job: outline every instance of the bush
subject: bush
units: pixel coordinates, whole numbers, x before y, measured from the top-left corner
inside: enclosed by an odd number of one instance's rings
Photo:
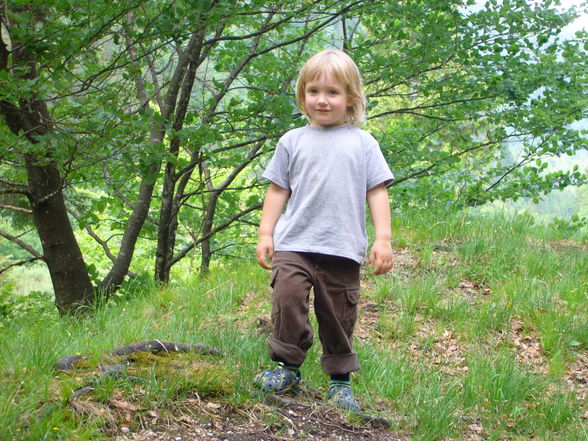
[[[35,312],[36,315],[43,314],[50,314],[54,312],[55,308],[53,301],[53,294],[46,291],[32,291],[23,295],[15,294],[14,289],[14,282],[4,282],[0,289],[0,320],[7,319],[11,319],[25,316]]]

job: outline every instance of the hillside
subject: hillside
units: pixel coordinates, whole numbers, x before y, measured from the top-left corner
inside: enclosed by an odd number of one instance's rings
[[[397,215],[394,220],[395,269],[383,277],[373,277],[366,266],[355,343],[363,368],[353,376],[354,390],[365,412],[381,419],[371,422],[341,414],[322,403],[327,381],[319,366],[320,344],[317,339],[302,370],[303,380],[302,395],[277,400],[265,397],[252,387],[252,378],[259,370],[271,367],[265,348],[270,331],[271,289],[267,286],[269,274],[250,262],[224,264],[213,269],[204,280],[187,274],[168,288],[156,288],[145,279],[128,284],[121,294],[81,319],[59,319],[50,304],[35,303],[28,311],[4,309],[0,327],[6,343],[0,365],[0,439],[21,440],[295,440],[516,440],[585,440],[588,414],[588,231],[564,224],[541,225],[526,215],[477,216],[465,213],[441,214],[420,213]],[[113,355],[114,349],[128,343],[151,340],[201,344],[218,349],[219,355],[201,352]],[[72,371],[54,371],[54,362],[67,355],[83,356]],[[100,374],[100,366],[122,365],[115,375]]]

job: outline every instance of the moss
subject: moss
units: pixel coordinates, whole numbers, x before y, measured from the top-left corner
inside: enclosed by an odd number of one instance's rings
[[[116,390],[126,396],[148,401],[156,398],[145,392],[144,386],[137,387],[138,382],[127,379],[123,376],[100,376],[100,367],[121,364],[129,364],[125,372],[130,378],[137,377],[145,381],[140,384],[151,384],[148,388],[152,391],[156,389],[168,397],[186,396],[195,393],[202,397],[219,397],[231,395],[234,390],[233,386],[236,381],[236,374],[221,364],[211,362],[194,353],[159,353],[139,352],[126,356],[119,356],[106,355],[92,362],[84,358],[75,362],[74,369],[60,372],[54,378],[51,390],[53,399],[57,401],[68,400],[75,391],[85,386],[91,385],[95,388],[88,399],[106,403]]]
[[[190,390],[196,390],[202,396],[226,396],[232,394],[234,390],[233,386],[236,381],[236,376],[234,372],[228,370],[226,367],[217,365],[208,364],[189,368],[189,381],[188,385]]]

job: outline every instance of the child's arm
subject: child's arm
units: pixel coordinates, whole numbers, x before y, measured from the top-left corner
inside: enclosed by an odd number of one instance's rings
[[[375,230],[375,240],[369,258],[369,265],[375,265],[374,274],[379,275],[384,274],[392,268],[393,264],[393,257],[391,245],[391,227],[390,204],[387,189],[383,183],[367,191],[367,199],[371,214]]]
[[[279,186],[271,182],[266,194],[263,207],[259,230],[259,236],[256,251],[256,256],[258,264],[266,269],[271,269],[271,261],[274,252],[273,239],[273,234],[274,228],[290,195],[290,191]]]

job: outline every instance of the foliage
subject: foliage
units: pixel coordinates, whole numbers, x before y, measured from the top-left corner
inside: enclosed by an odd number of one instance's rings
[[[475,205],[498,198],[539,197],[555,188],[581,182],[585,179],[579,171],[542,173],[546,165],[545,158],[569,153],[586,147],[586,137],[566,126],[571,122],[585,118],[585,71],[579,58],[586,38],[585,33],[579,33],[576,40],[560,41],[557,34],[571,15],[557,15],[553,9],[534,9],[523,1],[503,2],[488,2],[485,9],[461,15],[446,3],[435,12],[435,20],[412,5],[405,13],[383,25],[375,18],[367,22],[371,32],[365,46],[368,53],[381,42],[393,36],[386,49],[365,57],[378,58],[391,77],[388,82],[367,75],[367,83],[379,85],[374,94],[374,116],[391,114],[396,116],[395,122],[384,124],[378,121],[391,163],[399,172],[400,199],[457,201],[461,205]],[[507,147],[515,142],[524,146],[518,156],[509,158]],[[425,177],[424,181],[404,183],[406,178]],[[366,66],[365,71],[379,73]],[[397,11],[401,6],[389,5]],[[559,105],[559,112],[551,113]]]
[[[8,319],[14,319],[23,316],[28,316],[32,314],[45,315],[53,318],[54,315],[49,308],[52,304],[52,296],[50,292],[36,291],[30,291],[24,295],[14,295],[14,285],[10,282],[0,285],[0,321],[4,321]]]
[[[12,224],[2,237],[13,242],[30,220],[30,182],[25,165],[30,156],[57,169],[70,216],[81,234],[96,240],[97,248],[82,240],[87,268],[93,269],[93,284],[101,289],[118,288],[127,274],[153,266],[156,279],[168,283],[174,266],[177,275],[192,263],[175,266],[187,257],[198,262],[205,273],[213,257],[249,255],[265,184],[258,178],[282,132],[306,123],[294,106],[293,88],[298,68],[308,56],[323,47],[338,46],[350,52],[363,72],[370,105],[367,128],[378,138],[396,177],[392,190],[397,206],[455,205],[473,206],[497,199],[528,197],[538,199],[553,189],[586,182],[582,170],[545,171],[546,158],[569,154],[587,147],[582,132],[570,128],[571,123],[586,117],[586,32],[564,41],[559,32],[581,11],[558,12],[549,2],[529,5],[523,0],[490,1],[474,10],[471,1],[422,0],[407,2],[356,1],[232,2],[221,0],[199,2],[95,1],[90,8],[69,0],[28,4],[10,0],[2,14],[6,62],[0,68],[1,100],[6,109],[26,101],[45,104],[51,121],[31,140],[29,132],[13,130],[6,121],[0,124],[0,210]],[[515,141],[523,147],[516,157],[506,148]],[[23,50],[27,57],[14,58]]]

